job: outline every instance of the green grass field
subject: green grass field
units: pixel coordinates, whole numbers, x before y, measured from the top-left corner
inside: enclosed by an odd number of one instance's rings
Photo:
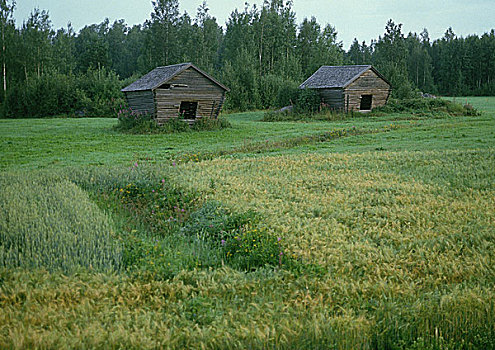
[[[484,111],[477,117],[413,118],[407,115],[363,116],[337,122],[261,122],[262,112],[227,115],[234,128],[220,131],[163,135],[122,135],[112,130],[115,120],[97,119],[0,120],[0,348],[153,348],[396,349],[495,349],[495,98],[457,98]],[[245,252],[263,263],[245,272],[239,262],[222,253],[225,241],[203,239],[218,223],[215,218],[191,220],[199,203],[219,203],[230,211],[223,221],[255,211],[260,222],[243,232],[253,241]],[[275,253],[264,244],[281,245]]]

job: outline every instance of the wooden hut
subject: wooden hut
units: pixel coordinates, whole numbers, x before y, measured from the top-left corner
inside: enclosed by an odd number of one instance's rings
[[[217,118],[223,105],[226,92],[230,90],[212,77],[190,63],[184,63],[168,66],[158,67],[125,88],[121,90],[125,94],[129,107],[134,111],[142,113],[151,113],[160,125],[171,118],[183,116],[185,120],[191,124],[200,118]]]
[[[376,107],[382,106],[386,104],[390,95],[391,89],[391,85],[375,68],[370,65],[355,65],[351,66],[322,66],[299,87],[302,89],[306,88],[315,89],[319,91],[323,103],[327,104],[331,109],[350,111],[354,110],[359,111],[369,111]]]

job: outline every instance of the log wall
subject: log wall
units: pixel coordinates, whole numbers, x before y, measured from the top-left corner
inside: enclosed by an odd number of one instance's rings
[[[319,92],[323,102],[328,105],[332,109],[340,110],[344,109],[345,105],[344,104],[344,98],[343,89],[320,89]]]
[[[361,97],[363,95],[372,95],[372,109],[386,104],[390,95],[391,90],[391,86],[374,72],[374,71],[370,69],[364,73],[355,81],[348,86],[344,91],[344,97],[346,109],[360,111]]]
[[[197,114],[196,118],[217,118],[223,105],[226,91],[191,67],[172,79],[166,84],[170,84],[170,89],[165,89],[157,88],[154,92],[156,111],[156,118],[158,123],[162,123],[172,118],[178,118],[180,105],[182,101],[198,103]]]
[[[141,113],[155,113],[155,107],[154,96],[152,91],[148,90],[149,91],[134,91],[125,93],[126,99],[131,110]]]

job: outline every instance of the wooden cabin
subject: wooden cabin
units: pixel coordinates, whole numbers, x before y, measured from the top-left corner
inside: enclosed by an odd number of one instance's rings
[[[328,105],[330,109],[349,111],[371,111],[373,108],[385,105],[388,101],[391,91],[391,85],[375,68],[370,65],[355,65],[351,66],[322,66],[299,87],[302,89],[309,88],[318,90],[323,102]]]
[[[223,105],[226,93],[230,90],[212,77],[190,63],[184,63],[168,66],[158,67],[120,91],[125,94],[129,107],[134,111],[142,113],[151,113],[160,125],[168,120],[181,116],[191,124],[201,118],[217,118]]]

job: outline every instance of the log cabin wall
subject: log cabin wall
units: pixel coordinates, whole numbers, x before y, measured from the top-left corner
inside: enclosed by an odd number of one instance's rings
[[[154,94],[150,89],[145,91],[133,91],[125,93],[126,99],[131,110],[136,112],[143,113],[155,113],[155,109]]]
[[[319,89],[319,93],[322,99],[323,103],[327,104],[331,109],[339,110],[343,110],[345,107],[345,103],[343,89]]]
[[[160,124],[172,118],[177,118],[179,114],[179,109],[182,102],[198,102],[196,116],[197,119],[205,117],[212,118],[217,118],[220,111],[223,105],[226,91],[193,68],[188,68],[166,83],[166,86],[157,88],[154,92],[156,111],[156,121]]]
[[[390,85],[375,73],[373,70],[369,69],[361,75],[361,76],[344,89],[344,97],[346,108],[349,111],[354,110],[359,111],[361,106],[361,97],[364,95],[372,95],[372,109],[386,104],[390,95],[391,89]]]

